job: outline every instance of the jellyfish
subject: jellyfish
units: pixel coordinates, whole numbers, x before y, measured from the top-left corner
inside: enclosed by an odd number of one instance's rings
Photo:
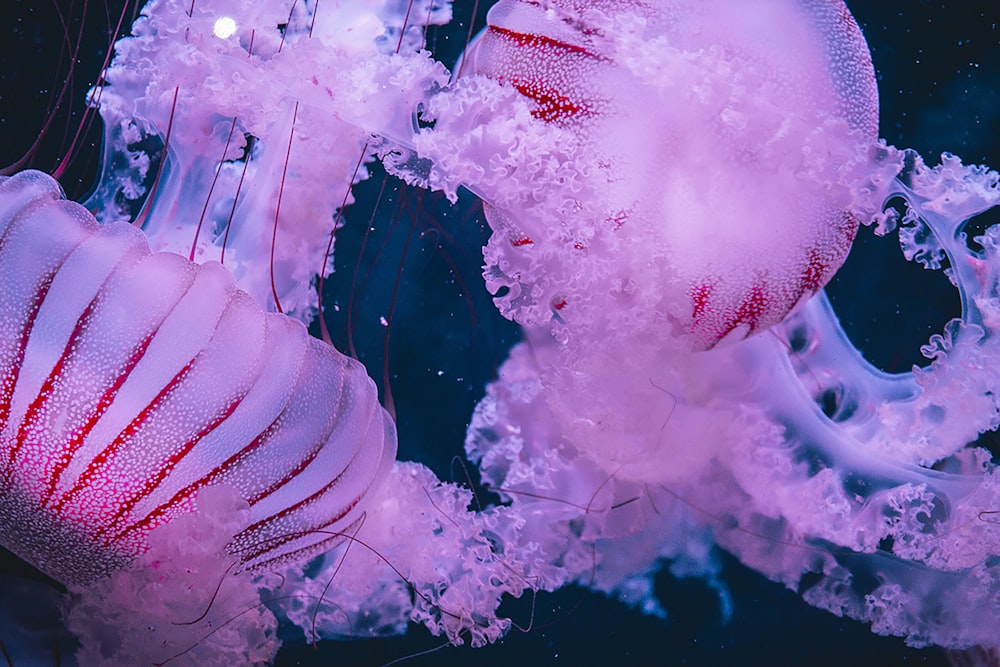
[[[915,645],[938,644],[960,648],[990,642],[994,501],[988,455],[966,444],[994,426],[989,371],[993,240],[987,229],[972,244],[962,225],[995,204],[995,175],[948,158],[932,170],[913,154],[875,145],[869,155],[863,193],[876,209],[854,200],[841,205],[900,238],[905,254],[930,268],[943,268],[961,290],[964,314],[924,349],[933,363],[911,374],[887,377],[857,355],[822,296],[799,306],[769,333],[744,320],[704,337],[693,308],[680,308],[672,319],[697,340],[684,346],[684,332],[661,332],[678,346],[653,349],[619,374],[628,384],[605,382],[614,357],[582,357],[566,365],[566,349],[580,354],[585,335],[603,336],[605,345],[622,345],[614,330],[583,331],[572,319],[584,301],[567,292],[573,285],[558,273],[540,290],[512,290],[514,273],[486,275],[505,309],[522,307],[525,343],[514,348],[471,419],[465,448],[498,501],[477,511],[471,492],[439,481],[422,465],[399,463],[369,505],[362,529],[343,546],[306,570],[282,572],[302,593],[290,596],[269,580],[279,613],[305,630],[333,636],[386,636],[419,621],[453,642],[489,643],[510,630],[510,621],[495,614],[500,597],[576,584],[610,595],[654,618],[666,613],[653,592],[653,573],[665,562],[677,576],[702,577],[728,606],[719,548],[822,608],[869,622],[876,632],[902,635]],[[261,303],[308,320],[314,307],[308,287],[322,260],[297,275],[285,256],[262,261],[285,235],[286,186],[307,174],[290,156],[319,130],[297,120],[317,108],[335,110],[362,163],[369,131],[380,133],[370,146],[391,169],[417,184],[448,188],[463,182],[489,201],[497,244],[530,252],[542,238],[512,213],[523,210],[475,177],[476,164],[424,142],[473,136],[547,147],[552,156],[573,139],[571,123],[546,122],[538,99],[490,78],[471,77],[453,87],[443,71],[424,57],[401,58],[376,35],[365,82],[393,80],[400,86],[372,86],[374,96],[409,120],[366,114],[293,76],[264,76],[278,100],[265,111],[276,130],[229,134],[239,115],[194,123],[204,141],[185,144],[181,87],[165,85],[157,97],[159,121],[109,123],[117,171],[103,178],[102,217],[127,216],[128,195],[163,182],[145,213],[154,248],[231,263],[237,282]],[[273,188],[263,231],[247,231],[251,244],[229,246],[224,234],[241,202],[241,172],[259,168]],[[309,24],[300,17],[264,39],[263,53],[278,60],[273,69],[290,75],[295,31]],[[213,20],[201,33],[173,30],[186,41],[253,55],[250,36],[219,46]],[[145,174],[161,172],[139,145],[154,135],[184,158],[163,163],[161,176],[144,185]],[[462,115],[469,99],[511,119],[497,136],[489,134],[491,117]],[[569,237],[568,248],[600,257],[602,238]],[[616,284],[615,299],[641,298],[643,289]],[[352,183],[362,169],[343,159],[337,172]],[[639,36],[643,17],[625,7],[620,14]],[[330,224],[333,199],[328,191],[317,206]],[[632,430],[615,430],[615,414],[633,416]],[[225,73],[240,82],[253,71],[242,64]],[[108,107],[125,108],[111,78]],[[554,388],[575,387],[580,394],[553,396]],[[484,129],[478,135],[457,130],[465,122]],[[177,193],[200,192],[194,205]],[[190,222],[185,230],[170,226],[178,218]],[[565,176],[568,189],[588,187]],[[630,230],[633,212],[619,228]],[[201,63],[202,56],[175,60]]]
[[[996,174],[946,155],[934,170],[910,153],[873,145],[865,175],[857,177],[852,155],[819,149],[802,136],[794,142],[808,152],[807,169],[831,197],[846,183],[832,174],[848,173],[852,201],[844,206],[885,234],[898,227],[904,254],[931,269],[945,267],[962,294],[963,314],[922,350],[933,363],[909,377],[883,377],[850,351],[822,298],[804,304],[773,333],[696,358],[663,343],[669,324],[650,325],[644,316],[669,318],[670,309],[643,300],[647,284],[663,295],[660,265],[638,250],[592,284],[582,277],[585,257],[571,262],[583,294],[551,301],[557,313],[548,327],[526,320],[525,343],[515,348],[473,419],[466,448],[492,487],[522,498],[569,498],[589,511],[578,530],[591,533],[602,563],[589,570],[590,584],[625,596],[636,591],[636,553],[656,554],[662,543],[640,545],[645,530],[659,536],[681,528],[689,510],[714,519],[713,539],[745,563],[798,591],[815,606],[870,622],[877,633],[903,635],[912,644],[957,647],[991,643],[995,594],[990,573],[995,536],[989,517],[994,500],[989,453],[965,445],[996,426],[991,388],[978,383],[990,375],[988,363],[967,361],[961,338],[989,345],[977,304],[988,304],[992,280],[981,274],[990,252],[967,248],[963,225],[996,205]],[[639,10],[618,15],[573,6],[503,3],[502,15],[476,48],[487,62],[481,69],[525,94],[542,120],[595,129],[587,117],[614,105],[613,84],[580,92],[580,80],[624,80],[626,104],[658,108],[627,76],[646,53],[617,47],[633,18],[643,44],[654,40],[646,31],[655,21]],[[714,56],[735,52],[752,63],[767,61],[748,46],[728,44],[727,6],[712,9],[669,3],[663,50],[683,47],[689,21],[701,50],[685,53],[684,65],[706,56],[740,92],[743,70]],[[871,132],[872,86],[860,80],[867,53],[852,57],[856,37],[841,32],[844,8],[809,5],[808,14],[834,43],[825,53],[835,90],[850,90],[853,102],[842,109],[848,128]],[[546,293],[533,284],[532,261],[557,266],[556,252],[519,260],[542,232],[537,225],[524,234],[532,203],[514,208],[521,218],[495,205],[502,230],[514,228],[508,250],[486,271],[520,300]],[[763,309],[751,309],[754,286],[742,294],[735,310],[709,303],[700,277],[692,289],[691,331],[697,339],[710,329],[725,336],[737,329],[705,324],[704,314],[753,312],[741,322],[752,332]],[[639,70],[688,84],[659,104],[683,98],[694,105],[718,92],[711,77],[686,79],[682,65]],[[560,218],[557,210],[541,217],[569,249],[592,250],[602,242],[596,234],[580,243],[574,222],[590,213],[581,205]],[[534,543],[550,547],[556,563],[583,559],[572,536],[561,542],[536,535]],[[605,131],[585,145],[599,154],[598,165],[614,161],[618,135],[605,147]],[[577,485],[589,473],[590,489],[600,489],[605,498],[601,519],[591,514],[596,498]],[[672,164],[657,170],[673,206],[684,194],[672,190]],[[572,326],[573,303],[600,303],[577,328]],[[705,113],[727,127],[735,110],[722,102]],[[611,53],[628,62],[629,71],[605,75]],[[644,131],[645,151],[676,145]],[[562,62],[557,76],[534,64],[544,55]],[[760,285],[768,282],[764,268],[739,276]],[[698,139],[697,118],[687,118],[682,127]],[[777,379],[785,368],[799,375],[799,383]],[[717,166],[711,176],[738,180],[734,173]],[[701,41],[717,30],[718,53]],[[836,148],[851,147],[849,135],[835,134]],[[961,381],[949,379],[956,359],[963,369]],[[552,508],[554,527],[568,510]],[[737,242],[741,261],[754,251]],[[737,134],[717,132],[739,148]],[[784,19],[771,17],[768,26],[780,30]],[[755,404],[772,413],[759,422]],[[896,198],[903,202],[900,212],[885,206]],[[697,220],[703,204],[685,210]],[[829,399],[826,416],[817,406]],[[536,505],[535,522],[546,512]],[[985,248],[989,235],[974,242]]]

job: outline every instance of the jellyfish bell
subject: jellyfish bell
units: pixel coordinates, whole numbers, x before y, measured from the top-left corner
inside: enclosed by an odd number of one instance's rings
[[[219,483],[232,487],[251,507],[245,523],[229,540],[228,550],[251,570],[325,551],[361,515],[363,497],[384,478],[395,457],[395,425],[378,404],[374,386],[361,365],[306,334],[303,326],[279,315],[263,313],[218,264],[196,266],[172,254],[151,254],[140,231],[121,223],[98,224],[80,205],[63,200],[59,186],[45,174],[27,171],[0,182],[3,210],[0,260],[4,273],[2,496],[0,502],[0,533],[3,545],[61,583],[86,584],[124,567],[145,550],[148,531],[194,509],[199,490]]]
[[[502,313],[520,323],[533,348],[546,403],[579,454],[610,474],[649,482],[661,474],[682,476],[713,459],[714,447],[686,447],[665,432],[703,433],[705,403],[712,394],[728,390],[724,364],[709,382],[712,360],[693,358],[687,353],[737,341],[776,324],[821,287],[845,259],[859,223],[875,216],[897,167],[889,161],[875,164],[878,104],[872,64],[861,32],[841,2],[785,3],[763,1],[749,9],[741,3],[499,3],[490,10],[487,28],[466,52],[453,88],[428,100],[427,114],[436,124],[415,137],[416,150],[432,159],[430,182],[461,181],[483,197],[493,234],[484,252],[486,284]],[[709,427],[708,442],[725,442],[734,434]],[[490,119],[477,126],[469,121],[478,112]]]
[[[878,100],[871,58],[859,28],[842,2],[668,2],[655,5],[626,2],[581,3],[563,0],[542,3],[505,0],[491,8],[487,27],[466,53],[461,70],[498,80],[530,100],[534,117],[568,129],[594,167],[591,173],[573,174],[573,164],[563,165],[565,176],[542,195],[537,190],[518,200],[505,192],[485,191],[489,218],[497,233],[487,253],[491,288],[511,291],[497,300],[501,310],[523,324],[538,324],[551,317],[554,303],[560,319],[596,326],[609,293],[618,293],[615,315],[640,322],[656,319],[658,328],[699,350],[766,330],[824,285],[846,258],[859,223],[855,198],[878,127]],[[591,258],[606,248],[620,257],[611,270]]]

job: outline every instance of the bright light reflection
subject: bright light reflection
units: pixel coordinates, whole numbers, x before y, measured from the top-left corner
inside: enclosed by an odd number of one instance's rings
[[[227,39],[235,33],[236,29],[236,22],[230,17],[223,16],[219,18],[214,25],[213,32],[215,36],[221,39]]]

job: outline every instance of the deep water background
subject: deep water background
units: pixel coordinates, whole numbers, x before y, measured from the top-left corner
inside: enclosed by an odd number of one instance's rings
[[[518,335],[516,328],[498,316],[481,284],[479,249],[488,235],[478,204],[468,195],[454,208],[440,196],[403,187],[374,167],[372,177],[356,189],[357,201],[338,237],[336,273],[328,282],[329,329],[341,350],[353,350],[392,399],[400,428],[400,458],[424,461],[443,479],[476,483],[475,470],[463,464],[462,441],[472,409]],[[760,665],[947,665],[942,651],[909,649],[900,639],[876,637],[863,625],[808,607],[793,593],[722,556],[723,578],[733,598],[733,617],[724,622],[716,594],[698,580],[680,581],[664,573],[657,577],[657,595],[670,616],[664,623],[577,587],[527,600],[506,603],[504,609],[522,628],[535,618],[530,632],[513,631],[498,644],[475,651],[450,647],[418,656],[442,643],[416,627],[407,636],[376,641],[325,642],[316,647],[291,645],[279,655],[277,665],[381,665],[411,656],[406,665]],[[913,0],[848,1],[869,42],[879,78],[882,137],[898,147],[914,147],[932,164],[944,150],[970,161],[1000,166],[1000,4],[992,0],[921,2]],[[919,347],[959,311],[958,297],[944,276],[904,262],[894,238],[878,239],[863,229],[851,256],[828,290],[849,335],[873,363],[890,372],[922,363]],[[67,76],[70,57],[57,16],[62,12],[73,44],[84,5],[66,0],[3,0],[0,13],[0,164],[12,163],[38,135],[57,84]],[[107,42],[101,27],[116,16],[120,2],[90,3],[82,46],[64,107],[41,147],[35,166],[51,170],[55,156],[69,145],[82,111],[83,94],[98,74]],[[486,8],[457,1],[453,26],[430,33],[431,46],[445,63],[457,57],[471,24],[481,26]],[[73,197],[85,192],[99,152],[99,134],[92,131],[74,151],[78,157],[62,182]],[[8,556],[0,559],[0,571],[29,573]],[[1000,221],[1000,212],[975,221],[978,226]]]

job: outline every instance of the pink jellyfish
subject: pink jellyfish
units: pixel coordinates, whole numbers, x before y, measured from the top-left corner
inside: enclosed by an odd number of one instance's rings
[[[45,174],[28,171],[0,182],[3,202],[0,265],[4,269],[2,417],[3,426],[0,518],[4,545],[58,581],[84,584],[123,566],[144,549],[145,534],[192,508],[200,488],[226,483],[251,505],[247,524],[227,547],[248,568],[326,551],[335,534],[359,519],[359,501],[380,480],[395,457],[395,428],[376,400],[374,387],[361,366],[307,335],[303,326],[275,315],[265,315],[217,264],[196,267],[171,254],[150,254],[141,232],[130,226],[111,223],[101,226],[77,203],[63,201],[59,186]]]
[[[898,225],[904,253],[929,268],[946,268],[963,295],[964,315],[922,349],[931,367],[895,377],[882,375],[854,352],[823,297],[801,305],[775,332],[706,354],[691,355],[670,344],[669,327],[649,328],[644,320],[670,311],[640,301],[644,289],[657,290],[656,267],[641,247],[613,264],[615,270],[628,268],[629,290],[610,280],[601,292],[589,283],[584,299],[601,300],[596,317],[573,327],[570,297],[557,300],[557,324],[527,328],[528,344],[515,348],[473,421],[467,445],[493,486],[511,494],[556,496],[592,508],[594,498],[558,474],[573,469],[573,481],[603,479],[604,510],[615,518],[588,523],[603,554],[591,577],[624,598],[634,591],[622,583],[622,572],[635,572],[637,553],[656,553],[661,537],[693,515],[712,528],[714,540],[745,563],[796,590],[815,606],[871,623],[877,633],[903,635],[915,646],[995,645],[997,532],[990,518],[996,504],[995,469],[976,437],[996,428],[994,364],[995,257],[992,227],[967,248],[966,222],[995,207],[998,198],[996,173],[947,157],[933,170],[911,153],[860,142],[869,157],[818,150],[803,162],[782,154],[820,183],[824,195],[848,194],[841,208],[886,234]],[[570,128],[588,125],[605,100],[576,96],[573,75],[546,87],[532,79],[535,61],[496,55],[492,49],[555,51],[569,61],[586,60],[585,81],[612,60],[585,45],[589,41],[620,40],[622,16],[649,42],[644,8],[602,21],[567,20],[555,5],[509,5],[492,44],[484,38],[488,70],[533,100],[535,114]],[[725,4],[702,14],[699,6],[669,2],[663,49],[683,43],[686,24],[699,38],[718,29],[718,38],[681,51],[682,61],[722,61],[753,17],[726,23],[748,5]],[[850,38],[824,51],[838,91],[861,90],[864,110],[875,108],[871,85],[847,85],[864,43]],[[515,276],[514,299],[525,299],[521,286],[534,280],[530,243],[513,243],[517,250],[498,250],[497,277]],[[823,35],[841,35],[847,10],[833,3],[785,3],[781,11],[804,12],[819,24],[835,22]],[[704,247],[734,268],[754,247],[723,237]],[[729,107],[715,106],[681,124],[685,132],[731,118]],[[662,103],[716,93],[715,80],[703,77]],[[732,175],[729,163],[711,168],[698,193],[713,193],[713,179]],[[738,84],[760,58],[748,57],[747,69],[724,68],[725,84]],[[645,92],[631,87],[620,97],[645,112]],[[672,81],[679,69],[648,67],[644,72]],[[748,209],[744,224],[768,227],[774,217],[755,218]],[[780,251],[762,266],[784,273]],[[525,209],[500,219],[517,230]],[[650,178],[670,180],[673,163],[666,164]],[[573,231],[573,209],[554,234]],[[605,133],[582,140],[600,151]],[[767,76],[755,78],[750,90],[767,90]],[[898,199],[901,210],[883,208]],[[632,302],[647,306],[635,315]],[[687,174],[687,160],[675,166]]]
[[[148,533],[197,508],[212,511],[203,489],[223,486],[249,509],[226,520],[229,538],[221,544],[242,570],[268,569],[327,550],[360,524],[364,498],[382,483],[395,457],[395,426],[378,404],[374,386],[361,365],[310,336],[298,322],[262,311],[217,264],[197,266],[173,254],[151,254],[140,231],[122,223],[99,224],[78,204],[64,201],[57,183],[43,173],[27,171],[0,181],[3,205],[0,259],[4,274],[3,347],[0,531],[4,546],[63,584],[89,584],[127,567],[149,548]]]
[[[521,77],[517,58],[502,57],[449,87],[440,69],[421,56],[397,58],[363,10],[348,24],[360,38],[336,47],[330,57],[306,36],[314,7],[279,26],[245,21],[252,29],[220,36],[208,2],[196,17],[167,2],[152,8],[139,39],[121,46],[117,85],[111,74],[111,156],[127,156],[93,200],[113,219],[118,193],[142,190],[143,149],[134,140],[178,133],[148,220],[156,246],[221,260],[230,213],[242,204],[246,221],[265,221],[226,263],[255,297],[308,318],[314,263],[300,275],[289,260],[297,251],[265,261],[269,239],[317,240],[314,230],[285,237],[289,183],[301,194],[317,184],[299,148],[364,148],[367,130],[383,133],[373,144],[390,168],[416,182],[453,191],[462,182],[489,200],[496,233],[487,250],[487,280],[504,311],[526,325],[525,343],[515,348],[472,419],[465,446],[503,502],[475,512],[469,492],[438,481],[421,465],[400,463],[365,498],[365,520],[343,546],[309,567],[282,571],[295,596],[265,577],[276,611],[311,634],[384,636],[419,621],[452,641],[492,642],[510,626],[496,608],[502,596],[577,584],[612,595],[654,616],[663,614],[651,578],[663,561],[679,576],[701,575],[725,596],[716,546],[804,595],[811,603],[920,643],[962,647],[991,641],[995,545],[993,467],[969,441],[991,427],[995,243],[987,232],[973,251],[963,247],[962,224],[995,202],[995,175],[950,161],[929,171],[913,155],[874,145],[870,80],[857,100],[843,89],[867,58],[850,15],[837,3],[759,4],[786,28],[773,38],[792,42],[802,62],[775,62],[751,25],[766,33],[779,24],[738,15],[743,3],[716,3],[717,12],[699,14],[700,3],[665,3],[663,16],[645,5],[557,3],[541,18],[538,5],[503,3],[496,24],[522,53],[574,31],[602,48],[572,52],[544,77]],[[783,317],[841,261],[850,216],[886,231],[898,224],[905,252],[931,268],[945,263],[964,293],[965,316],[926,348],[935,361],[923,372],[887,379],[857,357],[822,297],[801,305],[771,332],[738,341]],[[777,144],[742,143],[731,159],[782,158],[766,178],[678,149],[703,177],[687,184],[683,168],[667,179],[673,196],[658,210],[633,193],[664,188],[648,182],[649,147],[588,130],[626,114],[646,130],[654,120],[630,101],[652,95],[691,102],[674,89],[702,95],[716,115],[670,106],[666,115],[691,133],[663,139],[671,146],[710,141],[713,118],[734,135],[770,127]],[[771,256],[729,214],[718,221],[725,240],[697,238],[695,230],[661,225],[664,218],[706,218],[745,210],[759,199],[764,209],[785,221],[792,238]],[[831,103],[780,124],[788,107],[711,105],[767,90],[778,98],[789,80]],[[92,585],[69,624],[91,648],[100,634],[79,621],[109,613],[109,627],[133,627],[105,603],[110,582],[128,584],[120,573]],[[596,95],[574,58],[585,52],[597,62],[594,81],[621,67],[653,75],[653,88],[601,96],[622,82],[604,80]],[[796,235],[808,209],[834,225],[818,262]],[[244,515],[232,498],[208,495],[209,517],[238,531]],[[317,198],[294,199],[298,216],[329,215],[344,200],[319,187]],[[714,177],[737,173],[754,185],[728,203]],[[275,95],[261,117],[234,91]],[[318,107],[344,122],[328,134],[308,118]],[[260,201],[241,194],[242,171],[256,172]],[[207,75],[170,86],[156,69]],[[359,98],[327,82],[347,71]],[[367,104],[383,112],[386,90],[400,113],[358,113]],[[306,61],[324,70],[314,84],[297,69]],[[349,161],[341,157],[336,179],[356,180]],[[899,197],[901,215],[882,212],[885,197]],[[256,128],[231,144],[229,134],[244,121]],[[245,637],[248,662],[268,659]],[[802,78],[818,61],[826,64],[819,81]],[[734,85],[755,75],[765,75],[761,87]],[[161,547],[178,533],[151,532]],[[130,119],[128,111],[139,98],[144,113]],[[327,253],[322,241],[301,251]],[[259,34],[267,51],[249,47]]]
[[[517,165],[527,175],[482,183],[463,173],[490,204],[485,211],[496,233],[487,254],[490,290],[509,290],[497,301],[503,312],[525,326],[546,322],[554,309],[560,318],[599,327],[603,291],[620,289],[619,301],[632,303],[633,319],[658,318],[664,331],[687,338],[693,348],[711,347],[726,337],[735,340],[769,328],[826,283],[846,257],[858,225],[853,192],[866,149],[877,137],[878,102],[874,74],[865,40],[842,2],[668,3],[659,6],[625,2],[521,2],[509,0],[491,8],[487,28],[466,53],[461,72],[482,74],[508,85],[531,101],[531,115],[562,128],[567,136],[556,144],[567,156],[550,176],[544,163]],[[604,251],[634,256],[611,270],[594,266]],[[646,239],[642,253],[628,243],[634,236]],[[512,191],[510,180],[526,187],[520,197]],[[576,172],[571,151],[584,154]],[[550,255],[567,258],[564,266],[548,259]],[[533,190],[519,179],[534,179]]]

